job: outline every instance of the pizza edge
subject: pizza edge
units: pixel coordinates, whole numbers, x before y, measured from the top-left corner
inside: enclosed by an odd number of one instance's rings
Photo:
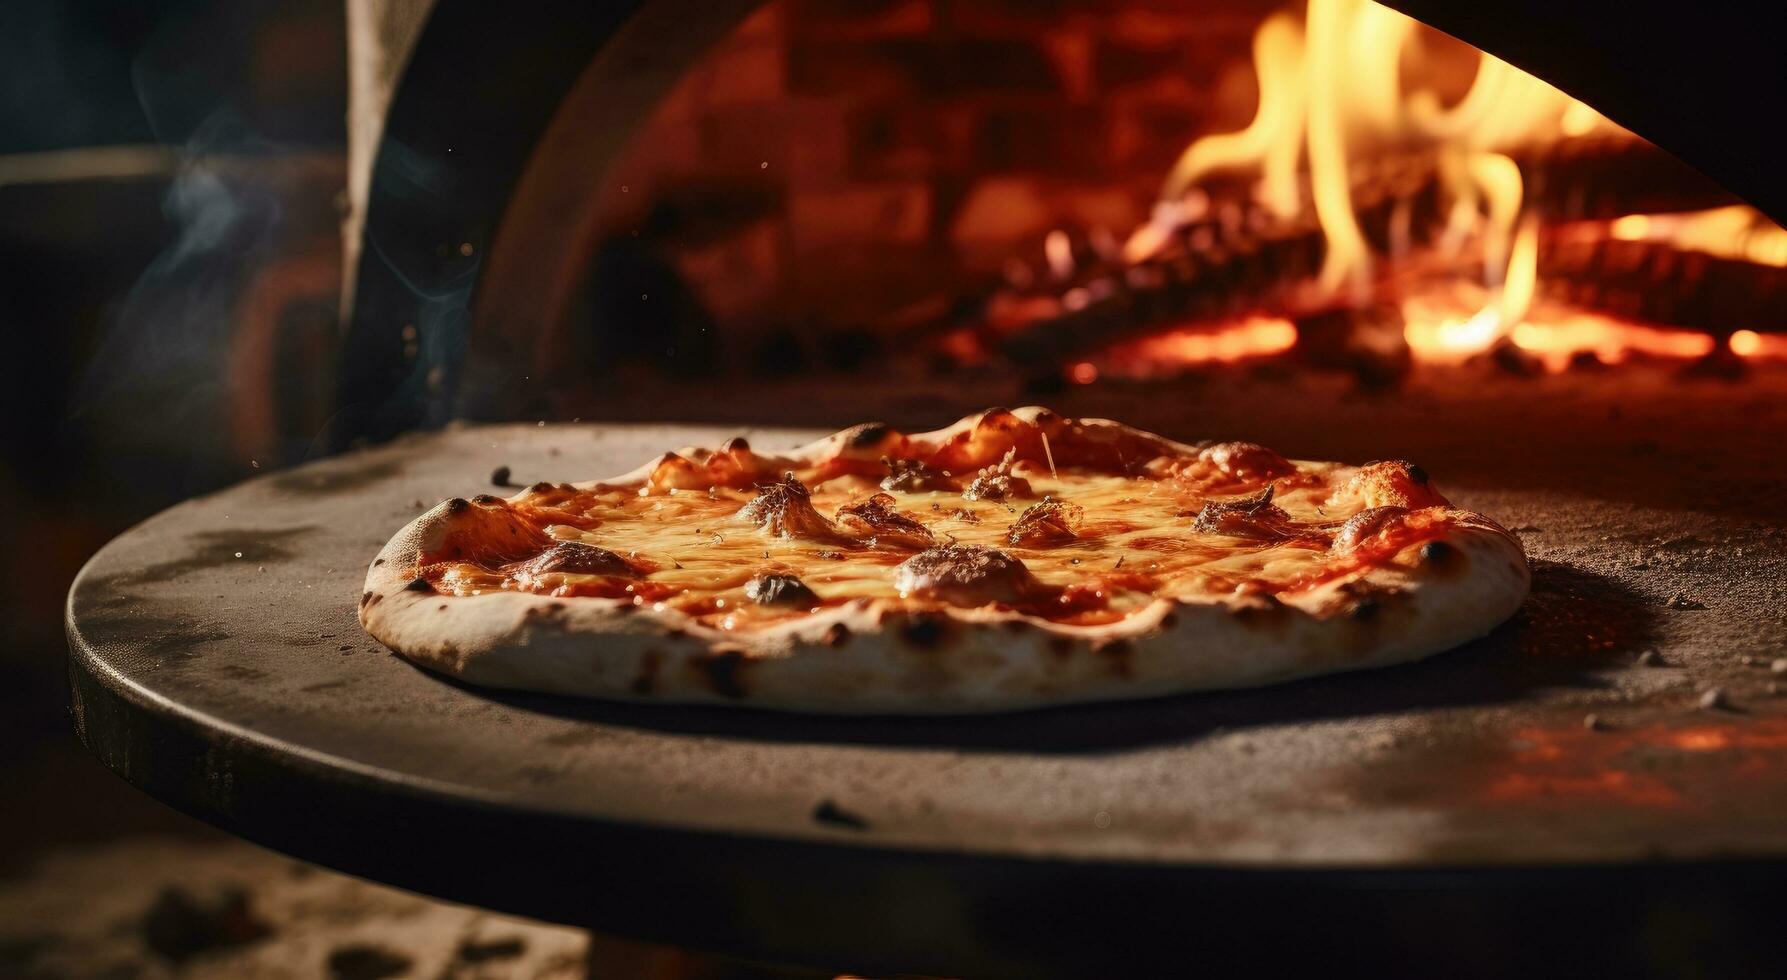
[[[1416,660],[1481,636],[1514,613],[1530,587],[1530,573],[1519,540],[1487,519],[1462,511],[1437,539],[1451,546],[1403,565],[1380,566],[1312,590],[1294,605],[1246,597],[1190,604],[1161,599],[1115,624],[1076,627],[984,609],[909,610],[887,600],[857,600],[739,637],[700,628],[683,613],[597,599],[572,600],[519,592],[450,597],[416,587],[409,570],[440,536],[482,512],[464,501],[447,501],[418,517],[394,536],[370,566],[359,608],[360,623],[378,641],[415,663],[482,686],[673,703],[713,702],[828,713],[971,713],[1255,685]],[[1004,410],[990,410],[929,433],[905,435],[883,426],[854,426],[773,459],[805,467],[842,454],[882,455],[888,438],[931,444],[957,437]],[[1172,452],[1195,452],[1197,448],[1109,420],[1082,419],[1077,424]],[[642,484],[666,456],[617,477],[583,483],[579,487]],[[1062,418],[1046,409],[1029,408],[1003,413],[1028,424]],[[697,459],[710,451],[687,447],[675,455]]]

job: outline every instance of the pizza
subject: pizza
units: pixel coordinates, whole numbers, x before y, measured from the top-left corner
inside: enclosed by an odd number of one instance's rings
[[[613,699],[734,704],[830,713],[973,713],[1254,685],[1415,660],[1483,635],[1516,611],[1531,582],[1520,540],[1486,516],[1453,507],[1422,468],[1400,460],[1351,465],[1293,460],[1246,442],[1181,443],[1116,423],[1030,409],[985,411],[937,431],[912,434],[864,423],[786,453],[760,452],[738,437],[718,447],[671,451],[627,474],[587,483],[538,483],[512,496],[447,499],[400,530],[370,565],[358,613],[366,631],[403,657],[474,684]]]

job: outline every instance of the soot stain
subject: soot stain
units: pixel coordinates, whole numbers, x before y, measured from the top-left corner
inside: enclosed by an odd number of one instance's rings
[[[317,468],[303,468],[273,477],[269,483],[276,491],[293,496],[326,496],[357,489],[384,481],[404,471],[403,460],[395,458],[349,465],[327,465]]]
[[[151,666],[164,667],[182,664],[193,656],[198,645],[232,639],[232,634],[213,625],[188,616],[139,611],[129,612],[102,612],[90,616],[85,624],[87,635],[97,645],[117,644],[128,647]]]
[[[292,554],[286,543],[315,531],[316,526],[266,529],[247,528],[196,532],[188,537],[194,548],[187,556],[151,564],[136,570],[118,573],[93,580],[84,587],[84,593],[102,593],[117,588],[169,582],[194,572],[227,566],[234,563],[256,565],[290,558]]]
[[[861,831],[869,829],[869,822],[860,815],[846,809],[829,798],[820,801],[812,810],[812,819],[818,823],[850,830]]]

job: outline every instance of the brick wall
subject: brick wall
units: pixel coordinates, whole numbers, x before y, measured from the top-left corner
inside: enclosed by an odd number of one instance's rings
[[[774,0],[743,23],[684,78],[639,135],[615,176],[625,192],[609,195],[608,232],[641,238],[670,256],[723,328],[748,331],[874,325],[901,308],[982,282],[1014,255],[1038,255],[1040,238],[1053,227],[1104,227],[1120,235],[1142,219],[1169,164],[1195,135],[1245,126],[1256,98],[1248,56],[1251,31],[1276,4],[1239,0]],[[699,203],[728,195],[760,203],[715,216]]]

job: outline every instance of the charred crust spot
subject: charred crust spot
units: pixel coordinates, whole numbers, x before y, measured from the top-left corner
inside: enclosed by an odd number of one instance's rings
[[[455,497],[448,501],[446,505],[447,512],[456,514],[464,511],[471,506],[470,502],[463,498]]]
[[[380,558],[376,558],[373,563],[373,567],[378,567],[383,565],[386,559]]]
[[[544,494],[550,492],[555,489],[554,485],[547,481],[541,481],[531,485],[528,489],[529,492],[535,494]]]
[[[1135,647],[1128,639],[1118,638],[1102,644],[1096,650],[1103,657],[1113,673],[1122,677],[1134,677],[1134,660]]]
[[[1423,561],[1434,564],[1445,564],[1457,554],[1457,549],[1447,542],[1435,540],[1421,545],[1420,556]]]
[[[490,480],[493,485],[501,487],[511,486],[511,482],[512,472],[510,467],[506,465],[502,465],[495,468],[492,472]]]
[[[1278,620],[1284,613],[1287,607],[1276,596],[1269,593],[1260,593],[1249,597],[1250,601],[1232,608],[1231,615],[1244,623],[1257,624]]]
[[[1400,461],[1408,478],[1417,485],[1427,485],[1430,479],[1429,475],[1422,467],[1407,461]]]
[[[432,585],[426,578],[418,576],[407,583],[404,587],[405,591],[420,592],[433,592],[434,589]]]
[[[448,603],[442,603],[437,606],[437,611],[446,611],[449,607]]]
[[[655,649],[647,649],[642,654],[638,673],[629,685],[631,693],[641,696],[649,696],[655,693],[658,675],[663,657],[662,651]]]
[[[850,640],[852,633],[848,627],[841,623],[834,623],[826,629],[821,641],[826,645],[835,648],[843,646]]]
[[[360,598],[360,604],[363,606],[370,603],[374,595],[374,593],[370,591],[365,591]]]
[[[743,699],[747,693],[742,676],[747,661],[744,652],[735,649],[718,651],[695,661],[709,685],[717,694],[730,699]]]
[[[948,633],[948,622],[943,616],[915,616],[900,627],[899,635],[907,644],[920,649],[934,648],[942,642]]]
[[[847,445],[853,449],[867,449],[878,445],[892,432],[892,428],[884,422],[862,423],[853,428],[847,438]]]
[[[501,499],[493,495],[487,494],[477,494],[472,500],[473,503],[481,506],[492,506],[502,503]]]
[[[815,822],[856,831],[868,830],[869,822],[862,817],[841,807],[830,799],[823,799],[814,807],[812,818]]]
[[[723,444],[722,450],[731,453],[742,453],[750,450],[750,445],[746,439],[742,436],[735,436]]]

